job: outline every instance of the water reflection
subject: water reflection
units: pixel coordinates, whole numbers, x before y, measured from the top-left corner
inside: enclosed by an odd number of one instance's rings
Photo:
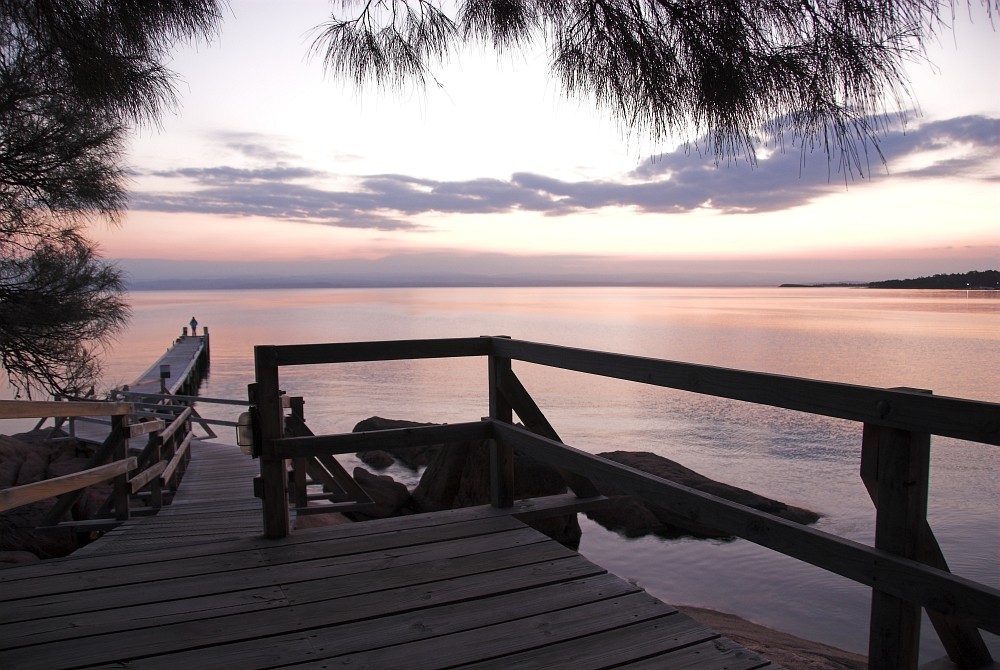
[[[875,386],[931,388],[936,394],[996,401],[1000,395],[1000,292],[873,291],[858,289],[688,288],[464,288],[270,291],[157,292],[133,294],[135,321],[108,364],[109,380],[126,382],[144,370],[194,314],[211,331],[213,360],[205,395],[243,398],[253,375],[253,345],[505,334],[524,339],[652,357]],[[622,449],[653,451],[716,479],[824,513],[820,528],[862,542],[871,542],[874,511],[858,475],[861,427],[849,422],[516,363],[515,370],[565,442],[594,453]],[[865,588],[742,541],[729,543],[621,539],[583,519],[583,553],[670,601],[712,607],[754,617],[760,622],[854,650],[864,650],[869,593]],[[282,387],[306,398],[306,419],[315,432],[344,432],[371,415],[427,422],[473,421],[487,413],[485,360],[447,360],[298,367],[282,372]],[[1000,449],[938,438],[933,443],[929,518],[955,572],[999,586],[1000,528],[995,513],[1000,506],[997,475]],[[233,420],[232,409],[204,406],[204,414]],[[940,655],[933,633],[924,633],[925,655]],[[412,486],[417,473],[393,472]]]

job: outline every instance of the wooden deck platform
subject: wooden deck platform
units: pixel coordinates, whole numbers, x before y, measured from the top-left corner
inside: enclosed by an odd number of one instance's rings
[[[278,667],[423,668],[694,668],[740,670],[774,666],[503,512],[488,506],[297,531],[283,540],[264,540],[260,530],[260,502],[251,497],[254,462],[230,446],[196,443],[189,471],[173,504],[154,517],[132,521],[70,557],[0,570],[0,668],[51,670],[63,668],[274,668]]]

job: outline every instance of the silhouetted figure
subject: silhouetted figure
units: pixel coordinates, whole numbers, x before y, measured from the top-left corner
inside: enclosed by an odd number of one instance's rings
[[[192,317],[190,322],[189,323],[189,324],[191,328],[191,335],[194,336],[196,335],[196,331],[198,323],[195,317]]]

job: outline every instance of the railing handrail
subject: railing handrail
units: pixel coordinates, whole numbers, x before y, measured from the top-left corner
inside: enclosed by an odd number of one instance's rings
[[[601,475],[617,488],[656,504],[665,504],[696,523],[714,527],[873,587],[869,660],[874,668],[916,668],[921,606],[926,609],[951,658],[964,667],[979,667],[992,661],[978,628],[1000,634],[1000,590],[952,575],[926,521],[930,434],[1000,446],[1000,403],[937,396],[919,389],[886,389],[550,345],[499,337],[255,346],[256,383],[252,390],[260,462],[265,536],[280,537],[288,533],[285,460],[396,446],[487,438],[491,443],[491,503],[500,508],[513,506],[513,451],[516,446],[559,468],[575,492],[585,498],[597,491],[586,476]],[[877,509],[874,548],[781,519],[582,452],[561,443],[510,367],[513,360],[854,421],[862,424],[861,476]],[[488,356],[489,419],[479,422],[346,435],[283,438],[279,367],[294,365],[449,357]],[[511,424],[514,411],[530,426],[526,430]]]
[[[408,427],[365,432],[282,438],[273,441],[271,454],[284,458],[300,458],[328,454],[358,453],[395,447],[412,447],[448,443],[467,443],[474,440],[501,439],[530,452],[532,456],[551,465],[566,468],[586,476],[599,477],[619,490],[658,505],[669,504],[676,515],[758,544],[869,586],[875,585],[903,599],[951,614],[961,613],[982,628],[1000,634],[996,612],[1000,610],[1000,590],[992,587],[813,528],[659,477],[543,437],[517,426],[498,421],[484,420],[476,422]],[[921,579],[928,582],[922,590],[914,590],[914,582]]]
[[[160,480],[169,481],[184,463],[193,434],[184,429],[189,421],[197,420],[192,406],[177,406],[178,413],[167,422],[160,418],[152,421],[136,422],[135,418],[141,414],[136,408],[142,403],[107,401],[16,401],[0,401],[0,418],[65,418],[112,417],[111,432],[99,451],[104,451],[111,462],[98,464],[75,473],[0,489],[0,511],[6,511],[47,498],[79,492],[90,486],[114,479],[118,490],[131,487],[131,494],[152,483],[158,497]],[[128,457],[124,446],[127,439],[138,437],[151,434],[156,441],[156,454],[162,445],[178,442],[178,447],[170,449],[167,459],[156,458],[139,470],[142,465],[136,457]],[[127,495],[116,490],[119,517],[128,518]],[[181,432],[180,441],[174,436]]]
[[[601,376],[810,413],[825,416],[995,445],[1000,445],[1000,403],[933,395],[896,388],[890,389],[613,353],[497,337],[480,337],[289,345],[259,345],[254,349],[278,367],[296,365],[474,356],[494,356]]]
[[[132,403],[122,402],[100,401],[39,401],[17,400],[0,400],[0,419],[29,418],[75,417],[88,416],[121,416],[135,413]]]

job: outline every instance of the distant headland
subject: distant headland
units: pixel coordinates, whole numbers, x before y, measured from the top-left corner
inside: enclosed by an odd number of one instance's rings
[[[898,279],[864,283],[845,282],[835,283],[798,284],[789,283],[779,285],[784,288],[854,287],[861,288],[894,289],[927,289],[950,290],[1000,290],[1000,270],[986,270],[952,274],[939,274],[931,276],[907,279]]]

